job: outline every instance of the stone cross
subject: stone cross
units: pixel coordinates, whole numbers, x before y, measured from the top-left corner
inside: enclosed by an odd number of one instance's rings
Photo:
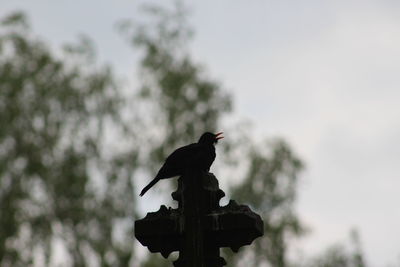
[[[151,252],[160,252],[166,259],[172,251],[179,251],[179,259],[173,263],[175,267],[219,267],[227,264],[220,255],[219,247],[230,247],[235,253],[242,246],[251,244],[254,239],[263,235],[263,222],[260,216],[253,212],[247,205],[239,205],[232,199],[227,206],[219,207],[219,201],[226,194],[218,187],[218,182],[213,174],[194,170],[189,171],[178,179],[178,190],[172,193],[172,198],[179,202],[177,210],[162,205],[158,211],[149,213],[142,219],[135,221],[135,236],[142,245],[147,246]]]

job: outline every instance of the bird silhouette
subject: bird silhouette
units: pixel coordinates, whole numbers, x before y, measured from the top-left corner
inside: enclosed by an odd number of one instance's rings
[[[209,171],[210,167],[215,159],[216,155],[214,146],[218,141],[218,140],[223,138],[222,132],[215,134],[209,132],[205,132],[200,138],[197,143],[194,143],[177,149],[171,154],[166,158],[165,162],[153,180],[141,191],[140,196],[143,196],[152,186],[156,184],[159,180],[181,175],[189,168],[192,168],[203,171]]]

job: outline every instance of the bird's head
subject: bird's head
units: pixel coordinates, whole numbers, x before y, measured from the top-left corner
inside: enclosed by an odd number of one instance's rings
[[[205,144],[212,144],[212,145],[217,143],[219,139],[225,138],[222,136],[223,132],[218,132],[220,133],[214,134],[209,132],[205,132],[200,138],[198,142],[198,143]]]

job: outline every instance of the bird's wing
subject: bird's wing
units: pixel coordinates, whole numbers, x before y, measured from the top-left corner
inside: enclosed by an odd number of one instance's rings
[[[199,152],[200,148],[200,146],[197,142],[192,144],[188,145],[177,149],[166,158],[165,164],[170,164],[174,165],[178,163],[183,163],[187,161]]]
[[[181,172],[182,172],[184,168],[189,167],[189,166],[199,168],[203,170],[208,170],[215,158],[215,148],[212,146],[207,146],[197,143],[195,143],[190,145],[182,147],[174,151],[166,160],[165,165],[173,168],[178,167]]]
[[[193,157],[197,154],[200,149],[199,144],[195,143],[177,149],[167,157],[157,176],[159,179],[163,179],[179,175],[181,175],[187,167],[190,162],[193,162]]]

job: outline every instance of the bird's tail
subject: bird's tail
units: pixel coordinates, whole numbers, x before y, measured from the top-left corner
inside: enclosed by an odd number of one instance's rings
[[[142,196],[155,184],[160,180],[158,177],[155,177],[148,185],[144,187],[140,194],[140,196]]]

